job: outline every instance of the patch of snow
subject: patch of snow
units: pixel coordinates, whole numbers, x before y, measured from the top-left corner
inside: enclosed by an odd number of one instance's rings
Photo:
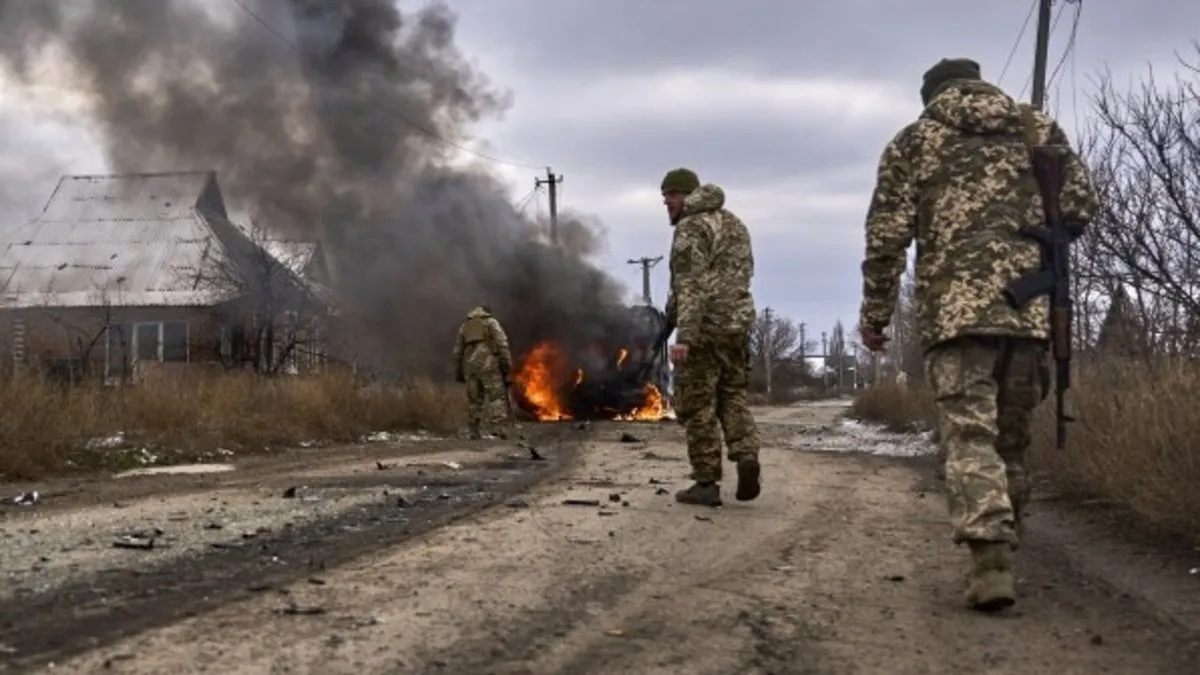
[[[208,463],[204,464],[179,465],[134,469],[116,474],[114,478],[161,475],[190,475],[227,472],[235,470],[235,466],[231,464],[221,464]]]
[[[109,436],[90,439],[86,444],[86,448],[90,450],[101,449],[114,449],[123,446],[127,444],[126,436],[124,432],[117,432]]]
[[[792,405],[792,407],[797,407],[832,408],[848,408],[853,403],[853,399],[847,398],[832,398],[828,399],[820,399],[808,401],[803,401]]]
[[[930,440],[930,433],[914,433],[910,434],[890,432],[878,427],[851,420],[843,420],[838,423],[814,433],[805,433],[793,437],[789,443],[791,447],[813,452],[830,452],[861,453],[891,457],[918,457],[936,453],[936,447]]]
[[[429,434],[426,432],[418,432],[406,434],[400,434],[383,431],[378,431],[366,435],[362,437],[361,442],[366,443],[379,443],[392,442],[415,441],[425,441],[440,440],[440,438]]]

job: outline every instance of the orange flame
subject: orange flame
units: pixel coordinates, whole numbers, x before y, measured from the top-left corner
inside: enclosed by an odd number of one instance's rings
[[[536,419],[540,421],[564,421],[572,419],[567,403],[561,399],[559,387],[569,375],[571,368],[562,352],[549,342],[540,342],[523,359],[514,375],[513,381],[527,403]],[[673,413],[656,386],[646,384],[643,404],[626,415],[614,416],[614,419],[626,421],[656,421],[672,417]],[[583,368],[574,368],[573,386],[579,387],[586,378]],[[617,352],[617,363],[620,368],[626,362],[629,352],[623,348]]]
[[[645,404],[634,409],[629,415],[620,416],[616,419],[623,421],[658,421],[672,417],[672,412],[665,399],[655,385],[647,384],[645,390]]]
[[[535,346],[522,362],[514,378],[514,382],[519,388],[525,399],[533,409],[532,412],[539,421],[552,421],[567,420],[571,417],[555,391],[555,383],[560,379],[556,376],[566,370],[566,364],[562,355],[549,342],[542,342]]]

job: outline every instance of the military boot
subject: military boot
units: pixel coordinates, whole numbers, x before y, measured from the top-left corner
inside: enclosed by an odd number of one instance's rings
[[[478,425],[471,425],[468,430],[468,436],[470,440],[481,440],[482,436],[481,431]]]
[[[688,488],[677,492],[675,496],[676,501],[682,504],[696,505],[714,507],[719,507],[723,504],[720,493],[720,486],[716,483],[701,483],[697,482]]]
[[[743,457],[736,462],[738,478],[735,497],[739,501],[751,501],[757,498],[761,491],[761,484],[760,480],[761,468],[758,458],[750,457]]]
[[[1012,561],[1012,546],[1007,542],[969,541],[972,560],[972,567],[969,578],[966,599],[968,607],[981,612],[996,612],[1012,606],[1016,602],[1015,583]]]

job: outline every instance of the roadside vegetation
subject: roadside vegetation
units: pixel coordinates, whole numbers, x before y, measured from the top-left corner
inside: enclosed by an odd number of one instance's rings
[[[466,424],[462,388],[420,379],[401,386],[361,386],[351,375],[338,373],[318,376],[267,378],[251,375],[215,374],[150,378],[134,386],[107,388],[96,386],[65,387],[49,381],[30,377],[0,381],[0,475],[7,479],[31,479],[53,472],[72,469],[125,468],[134,464],[178,461],[268,450],[288,446],[358,441],[368,434],[384,431],[422,431],[451,434]]]

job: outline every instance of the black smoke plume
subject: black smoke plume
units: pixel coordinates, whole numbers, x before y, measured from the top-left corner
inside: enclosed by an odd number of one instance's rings
[[[449,168],[446,161],[469,136],[472,123],[504,113],[511,99],[471,66],[455,43],[456,15],[440,1],[405,11],[389,0],[241,0],[216,3],[199,0],[4,0],[0,5],[0,66],[13,81],[46,84],[85,93],[88,101],[86,123],[96,131],[115,173],[214,168],[227,199],[279,233],[322,241],[331,264],[335,288],[352,318],[357,355],[391,372],[448,371],[452,336],[468,308],[488,303],[506,325],[518,350],[546,337],[576,344],[621,330],[627,315],[617,310],[624,289],[587,262],[599,239],[583,219],[566,217],[561,224],[567,246],[549,249],[534,225],[517,211],[488,167]]]

